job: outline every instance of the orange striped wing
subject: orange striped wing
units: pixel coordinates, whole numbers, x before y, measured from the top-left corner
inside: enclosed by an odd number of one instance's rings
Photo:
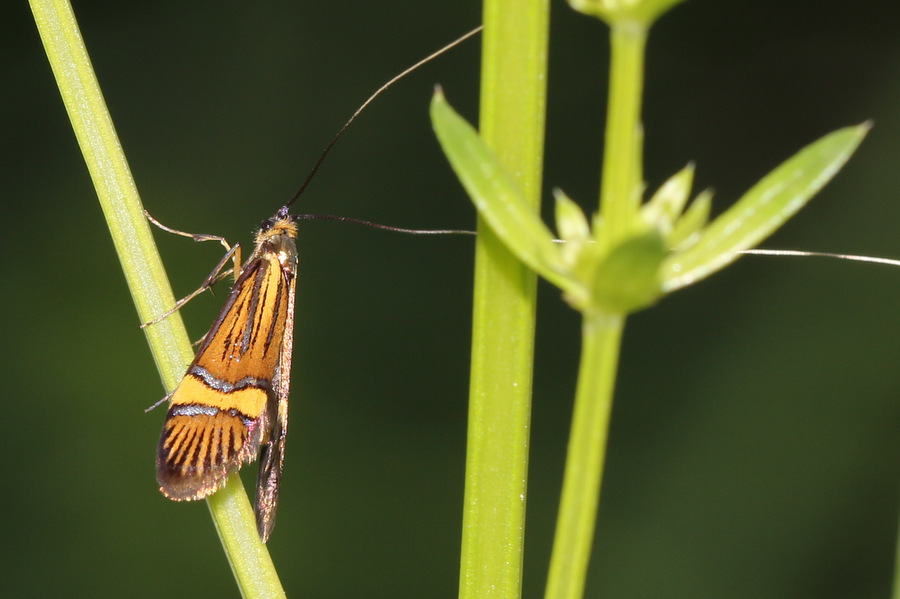
[[[229,473],[236,471],[245,463],[255,460],[262,444],[271,444],[270,434],[277,421],[279,430],[286,431],[287,397],[285,380],[289,378],[296,252],[277,252],[258,240],[257,249],[244,267],[225,304],[184,377],[172,396],[158,448],[157,459],[157,477],[162,493],[174,500],[194,500],[204,498],[223,486]],[[276,241],[293,246],[293,240],[278,234]]]

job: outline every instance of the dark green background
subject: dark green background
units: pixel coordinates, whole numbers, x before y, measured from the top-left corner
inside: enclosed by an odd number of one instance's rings
[[[627,325],[595,551],[586,596],[625,598],[883,598],[889,593],[897,525],[900,466],[900,269],[811,259],[746,258],[724,272],[633,317]],[[2,293],[0,297],[3,473],[0,593],[9,597],[233,597],[238,594],[204,504],[174,504],[156,492],[152,459],[164,412],[142,412],[163,394],[89,180],[25,2],[0,4],[2,52]],[[470,238],[411,237],[324,221],[302,225],[290,437],[278,524],[269,546],[290,597],[391,599],[456,596],[465,441],[472,246]],[[367,95],[399,70],[480,22],[478,2],[94,2],[74,3],[86,42],[146,207],[169,226],[249,242],[252,229],[293,193],[331,136]],[[898,257],[900,253],[900,24],[895,1],[687,1],[655,26],[649,43],[645,110],[647,182],[652,190],[691,159],[698,162],[697,187],[714,186],[719,212],[780,161],[827,131],[872,118],[876,126],[846,170],[766,246]],[[478,42],[443,57],[381,97],[340,142],[298,208],[417,228],[473,227],[475,214],[437,148],[426,113],[433,83],[441,82],[455,107],[477,117]],[[589,209],[595,205],[605,103],[607,29],[553,1],[546,187],[560,186]],[[524,596],[542,596],[561,477],[579,344],[577,317],[542,283],[538,326]],[[219,246],[157,235],[177,295],[194,289],[222,254]],[[226,291],[193,302],[184,312],[192,338],[203,335]]]

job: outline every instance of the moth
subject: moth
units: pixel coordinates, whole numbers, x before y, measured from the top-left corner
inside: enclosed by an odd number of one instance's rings
[[[260,459],[255,508],[258,532],[263,542],[267,542],[274,525],[283,465],[288,418],[296,275],[298,260],[296,241],[298,220],[328,219],[352,222],[392,231],[423,234],[457,233],[461,231],[420,231],[391,227],[351,218],[322,215],[288,214],[290,207],[299,198],[338,139],[364,108],[394,83],[412,71],[481,31],[478,27],[411,66],[379,88],[357,110],[326,147],[308,177],[292,198],[259,228],[251,255],[241,266],[239,245],[230,248],[223,238],[209,235],[193,235],[170,229],[150,218],[161,229],[200,241],[219,240],[229,250],[201,288],[177,303],[173,309],[145,326],[158,322],[221,278],[220,272],[229,259],[234,258],[235,282],[224,305],[199,348],[194,359],[175,391],[167,397],[170,401],[157,449],[156,469],[160,492],[177,502],[204,499],[225,485],[229,475],[248,463]]]
[[[260,456],[255,512],[259,534],[263,542],[267,541],[274,525],[287,434],[296,275],[298,260],[296,245],[297,225],[285,206],[263,223],[256,234],[254,250],[242,267],[223,307],[200,346],[192,363],[171,397],[157,451],[157,478],[162,494],[173,500],[197,500],[209,496],[224,485],[229,474]]]

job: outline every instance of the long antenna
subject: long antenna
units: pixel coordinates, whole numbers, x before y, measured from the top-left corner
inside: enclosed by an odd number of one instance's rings
[[[383,230],[394,232],[407,233],[417,235],[476,235],[475,231],[450,229],[438,230],[428,229],[424,230],[418,229],[411,229],[380,224],[366,220],[349,217],[334,215],[308,214],[290,215],[294,221],[307,220],[329,220],[357,224]]]
[[[374,99],[403,77],[480,32],[484,26],[479,26],[449,44],[444,46],[406,69],[388,81],[370,96],[354,113],[325,148],[311,171],[299,189],[285,205],[281,210],[285,212],[299,197],[304,191],[315,175],[331,149],[350,125],[367,106],[372,103]]]
[[[900,260],[857,255],[810,251],[796,250],[762,249],[748,249],[738,253],[750,255],[773,256],[814,257],[820,257],[885,265],[896,266],[900,266]]]

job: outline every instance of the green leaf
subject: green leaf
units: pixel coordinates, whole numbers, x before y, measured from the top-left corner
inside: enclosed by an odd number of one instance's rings
[[[668,292],[690,284],[707,276],[735,260],[741,251],[751,248],[770,235],[795,213],[838,172],[856,149],[871,127],[868,122],[857,126],[844,128],[827,135],[804,148],[767,175],[740,198],[736,204],[719,217],[704,230],[696,244],[683,252],[674,254],[667,259],[663,266],[664,289]]]
[[[432,123],[443,151],[478,211],[495,233],[516,256],[539,274],[568,293],[579,296],[584,296],[583,286],[572,277],[551,232],[527,204],[519,187],[472,126],[452,109],[438,88],[433,98],[430,111]]]
[[[569,242],[585,242],[591,238],[591,231],[586,217],[582,209],[561,190],[555,189],[554,196],[556,201],[555,212],[557,229],[562,240]]]
[[[600,244],[595,241],[599,232],[603,233],[599,216],[595,215],[595,228],[593,232],[582,209],[563,192],[557,188],[554,192],[556,203],[556,221],[561,240],[559,248],[568,270],[574,277],[583,282],[581,289],[586,291],[582,294],[568,293],[564,296],[570,304],[577,307],[588,305],[590,299],[586,292],[594,278],[603,251]]]
[[[668,179],[642,208],[642,215],[647,223],[653,228],[659,231],[664,237],[668,236],[683,211],[689,197],[693,181],[694,165],[689,163],[686,167]]]
[[[667,247],[674,250],[683,251],[698,241],[702,229],[707,223],[711,209],[711,205],[713,194],[711,190],[703,190],[693,201],[675,225],[672,231],[665,239]]]
[[[660,276],[660,266],[666,254],[666,249],[658,232],[652,231],[632,238],[613,249],[599,264],[593,286],[593,304],[609,314],[627,314],[644,308],[654,303],[663,294]]]
[[[684,0],[568,0],[573,9],[583,13],[596,16],[609,23],[624,22],[636,22],[648,26],[665,12]]]

